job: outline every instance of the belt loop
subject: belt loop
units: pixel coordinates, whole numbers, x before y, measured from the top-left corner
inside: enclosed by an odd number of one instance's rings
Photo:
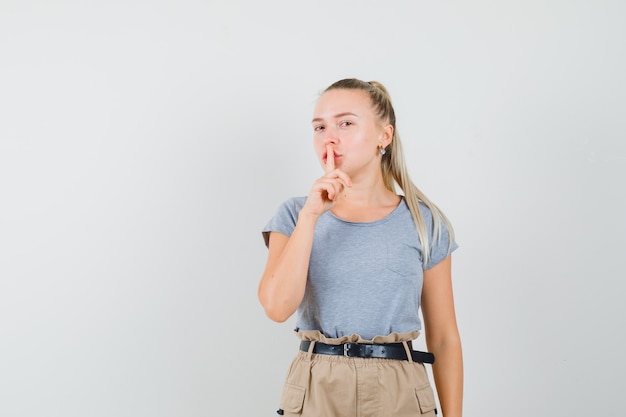
[[[307,353],[307,360],[310,361],[312,360],[312,356],[314,349],[316,341],[312,340],[314,341],[310,341],[310,342]]]
[[[411,353],[411,349],[409,348],[408,343],[407,341],[403,341],[402,343],[404,347],[405,351],[407,355],[407,360],[411,363],[413,363],[413,358]]]

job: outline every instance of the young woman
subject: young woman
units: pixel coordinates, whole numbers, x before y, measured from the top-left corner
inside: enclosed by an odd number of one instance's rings
[[[424,363],[431,363],[440,404],[444,417],[457,417],[462,415],[463,370],[461,344],[456,322],[451,277],[451,253],[457,248],[452,227],[446,217],[410,180],[404,161],[393,108],[388,92],[382,84],[346,78],[329,86],[318,99],[312,122],[315,151],[325,174],[314,182],[308,196],[287,199],[262,231],[269,250],[267,263],[258,288],[258,297],[268,317],[277,322],[284,322],[297,311],[296,334],[301,342],[284,384],[278,415],[322,417],[344,416],[375,417],[433,416],[437,413],[435,400]],[[413,351],[411,343],[424,330],[428,352]],[[423,330],[419,314],[420,307],[424,321]]]

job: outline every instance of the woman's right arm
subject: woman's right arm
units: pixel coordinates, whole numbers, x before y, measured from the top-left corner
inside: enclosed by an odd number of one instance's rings
[[[284,322],[296,311],[304,296],[315,227],[319,216],[334,206],[339,195],[345,186],[351,187],[352,183],[348,175],[339,169],[335,169],[334,160],[334,152],[331,146],[327,146],[327,161],[324,176],[315,181],[304,205],[300,212],[293,232],[290,237],[278,232],[270,232],[268,260],[258,288],[258,297],[268,317],[276,322]]]

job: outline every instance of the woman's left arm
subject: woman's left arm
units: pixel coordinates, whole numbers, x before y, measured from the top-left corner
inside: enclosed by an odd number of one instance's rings
[[[424,271],[424,280],[421,301],[421,305],[424,321],[424,327],[427,349],[435,355],[435,362],[432,368],[443,417],[462,417],[463,381],[463,365],[461,341],[457,326],[453,295],[451,272],[451,255],[430,269]]]

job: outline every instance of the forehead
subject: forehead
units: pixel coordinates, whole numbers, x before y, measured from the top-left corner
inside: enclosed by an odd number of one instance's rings
[[[373,114],[373,108],[371,100],[367,92],[361,90],[351,89],[334,89],[323,93],[317,101],[314,112],[314,117],[331,117],[334,115],[348,112],[364,116],[368,114]]]

